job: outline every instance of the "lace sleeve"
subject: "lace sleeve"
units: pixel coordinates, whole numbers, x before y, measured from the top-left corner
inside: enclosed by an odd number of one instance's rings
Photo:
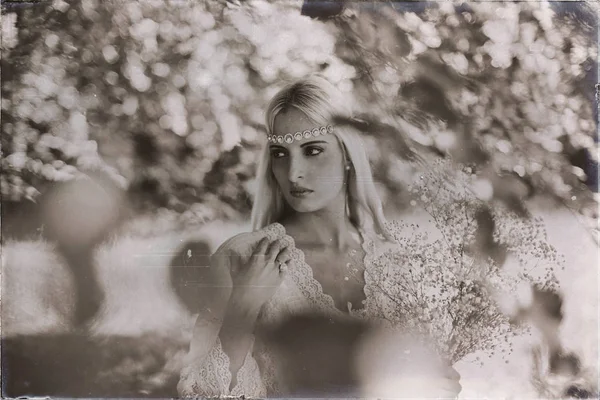
[[[192,360],[187,366],[182,369],[177,389],[180,397],[185,398],[197,398],[239,396],[264,398],[266,394],[265,386],[262,382],[258,365],[251,354],[253,350],[249,351],[242,366],[237,374],[237,384],[233,389],[229,390],[232,378],[228,356],[223,350],[218,336],[215,344],[204,358],[197,360]]]
[[[218,329],[208,323],[194,334],[196,346],[190,353],[190,358],[181,372],[178,387],[179,396],[184,398],[242,396],[249,398],[264,398],[268,394],[276,394],[285,389],[277,374],[278,370],[275,366],[275,360],[265,342],[257,339],[253,342],[242,366],[237,373],[237,385],[229,391],[232,379],[229,358],[222,348],[218,335]],[[317,285],[314,280],[309,266],[305,264],[302,252],[294,247],[294,239],[287,235],[283,226],[275,222],[262,230],[270,238],[284,238],[285,242],[293,248],[291,261],[289,265],[289,273],[271,299],[262,309],[257,322],[258,326],[267,326],[278,322],[281,318],[295,313],[309,310],[316,305],[321,309],[329,310],[321,292],[316,291]],[[238,254],[247,254],[250,247],[246,247],[251,241],[242,235],[230,240],[229,244],[222,246],[223,253],[234,247]]]

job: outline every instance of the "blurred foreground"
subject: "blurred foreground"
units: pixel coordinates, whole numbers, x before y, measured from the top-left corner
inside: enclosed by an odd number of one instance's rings
[[[212,307],[225,289],[214,284],[214,273],[209,267],[209,255],[227,238],[249,227],[241,223],[212,222],[199,226],[153,234],[157,219],[118,221],[119,197],[115,194],[100,218],[86,218],[87,201],[77,202],[77,198],[88,199],[99,188],[88,181],[68,184],[70,204],[67,210],[57,211],[50,199],[44,209],[54,216],[38,239],[4,240],[2,256],[3,290],[2,326],[3,388],[5,396],[126,397],[175,397],[179,373],[187,353],[197,315],[199,325],[210,322]],[[598,334],[597,247],[572,214],[566,211],[534,212],[544,217],[549,243],[566,256],[565,271],[558,271],[562,297],[538,295],[527,289],[515,294],[508,308],[515,318],[527,321],[534,327],[532,335],[522,335],[490,357],[483,354],[470,354],[454,365],[461,375],[462,397],[591,397],[597,392]],[[323,320],[314,315],[291,320],[271,337],[290,367],[281,372],[304,392],[338,395],[359,392],[366,387],[384,390],[391,388],[385,376],[405,376],[400,363],[379,363],[367,369],[369,357],[357,351],[375,337],[367,327],[357,323]],[[426,224],[426,216],[418,211],[397,217],[408,223]],[[398,354],[399,341],[393,340],[384,345],[385,354]],[[102,189],[102,193],[110,197],[110,191]]]

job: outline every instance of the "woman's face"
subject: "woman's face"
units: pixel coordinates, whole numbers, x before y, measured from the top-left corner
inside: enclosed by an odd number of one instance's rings
[[[344,201],[345,193],[345,184],[344,180],[345,170],[342,148],[336,137],[332,133],[321,136],[295,140],[291,143],[269,144],[271,161],[271,169],[279,187],[287,203],[297,212],[310,212],[320,210],[335,201]],[[282,135],[314,129],[318,126],[298,110],[293,109],[277,115],[274,122],[274,135]]]

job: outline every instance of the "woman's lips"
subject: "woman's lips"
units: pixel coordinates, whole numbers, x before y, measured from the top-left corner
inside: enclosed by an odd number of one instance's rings
[[[313,192],[312,190],[306,189],[299,189],[297,190],[291,190],[290,193],[293,197],[300,198],[304,197]]]

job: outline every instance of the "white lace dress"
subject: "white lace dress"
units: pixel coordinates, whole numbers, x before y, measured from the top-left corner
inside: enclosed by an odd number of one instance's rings
[[[274,396],[285,391],[274,367],[270,352],[259,340],[255,340],[238,373],[236,386],[230,390],[232,378],[229,366],[229,359],[222,349],[217,332],[213,331],[202,345],[207,350],[198,352],[201,355],[190,357],[187,364],[181,371],[178,389],[180,397],[208,397],[241,396],[259,398]],[[292,314],[309,311],[324,313],[328,315],[348,315],[336,307],[332,297],[324,293],[320,283],[313,276],[312,269],[306,262],[302,251],[292,246],[291,259],[287,275],[273,297],[262,309],[256,324],[270,324]],[[365,256],[363,261],[365,268],[364,278],[365,282],[364,290],[365,298],[362,308],[355,310],[349,308],[348,313],[359,318],[385,318],[386,309],[393,305],[387,305],[387,300],[378,289],[384,280],[375,279],[377,275],[381,275],[382,271],[374,271],[371,260],[382,247],[378,238],[361,233],[361,241]],[[292,238],[285,235],[285,230],[281,224],[273,224],[266,228],[269,236]],[[390,309],[390,315],[395,311]]]

